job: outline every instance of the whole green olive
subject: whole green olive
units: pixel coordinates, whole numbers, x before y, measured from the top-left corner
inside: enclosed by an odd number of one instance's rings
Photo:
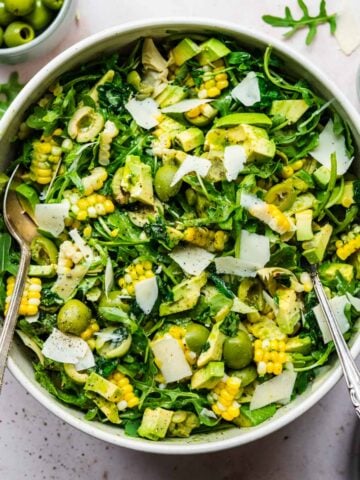
[[[233,369],[240,369],[246,367],[251,362],[253,354],[253,349],[251,341],[248,334],[243,331],[239,331],[235,337],[227,338],[224,343],[223,350],[223,355],[226,366]]]
[[[199,355],[203,347],[206,343],[210,332],[205,326],[195,323],[190,323],[186,328],[185,341],[189,349]]]
[[[79,300],[75,299],[70,299],[62,306],[58,313],[57,320],[57,325],[60,330],[65,333],[72,333],[76,335],[80,335],[89,326],[92,315],[91,311],[84,303]]]
[[[35,0],[4,0],[6,10],[11,13],[17,16],[23,16],[28,14],[34,10],[35,6]]]
[[[0,25],[4,27],[5,27],[13,21],[16,17],[16,16],[6,10],[4,1],[0,1]]]
[[[48,26],[51,22],[53,18],[53,12],[44,5],[42,0],[36,0],[35,7],[31,13],[24,17],[27,22],[32,25],[35,30],[41,30]]]
[[[53,10],[58,10],[62,7],[64,0],[43,0],[44,5],[49,8]]]
[[[102,330],[97,334],[95,346],[97,353],[103,357],[108,359],[121,357],[125,355],[128,351],[131,345],[132,337],[128,329],[124,326],[121,325],[116,327],[108,327]]]
[[[5,44],[9,47],[15,47],[26,44],[34,39],[35,35],[34,30],[31,25],[21,22],[14,22],[9,24],[6,29],[4,35],[4,40]]]
[[[154,187],[157,195],[161,201],[168,201],[170,198],[178,193],[181,187],[181,181],[172,186],[171,185],[174,176],[178,169],[175,165],[170,164],[161,166],[157,171],[154,180]]]

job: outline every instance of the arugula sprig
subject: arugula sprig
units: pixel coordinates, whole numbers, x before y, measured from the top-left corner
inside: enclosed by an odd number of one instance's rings
[[[318,26],[325,23],[328,23],[330,27],[330,31],[332,35],[335,33],[336,27],[336,14],[328,15],[326,8],[326,0],[321,0],[318,16],[310,16],[307,6],[303,0],[298,0],[298,4],[304,14],[301,18],[295,19],[289,7],[285,7],[285,17],[279,17],[268,15],[264,15],[262,18],[265,22],[275,27],[288,27],[291,29],[283,35],[285,38],[289,38],[295,34],[299,29],[308,28],[308,33],[306,39],[306,44],[310,46],[316,35]]]
[[[8,82],[0,85],[0,118],[3,116],[10,104],[14,99],[20,91],[22,89],[23,85],[19,83],[18,78],[18,72],[12,72],[9,77]]]

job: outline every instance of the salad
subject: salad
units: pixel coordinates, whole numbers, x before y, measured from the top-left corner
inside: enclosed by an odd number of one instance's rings
[[[29,110],[19,129],[15,145],[22,175],[16,189],[25,209],[38,224],[38,235],[31,244],[32,260],[19,312],[17,334],[33,352],[35,379],[62,402],[84,411],[85,419],[108,422],[124,429],[126,434],[156,440],[233,427],[250,427],[260,424],[302,392],[331,359],[334,346],[313,290],[308,264],[319,263],[320,276],[346,340],[352,336],[360,309],[360,226],[356,223],[360,204],[360,181],[350,172],[354,151],[350,130],[333,108],[331,101],[326,102],[302,79],[291,78],[281,60],[270,52],[245,49],[229,37],[175,36],[156,41],[141,38],[126,55],[116,53],[66,73]],[[17,254],[4,227],[0,237],[2,287],[0,295],[2,309],[6,314],[15,281]]]

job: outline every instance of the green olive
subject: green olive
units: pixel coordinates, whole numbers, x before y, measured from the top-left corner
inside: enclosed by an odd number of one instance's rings
[[[282,211],[288,210],[293,204],[296,199],[297,195],[295,190],[290,183],[283,182],[279,184],[275,185],[269,189],[265,196],[265,201],[275,205]]]
[[[252,360],[253,353],[253,349],[251,341],[248,334],[243,331],[239,331],[235,337],[230,338],[226,338],[223,349],[223,355],[226,366],[233,369],[240,369],[246,367]]]
[[[80,335],[89,326],[92,315],[91,311],[84,303],[79,300],[75,299],[70,299],[62,306],[58,313],[57,320],[57,325],[60,330],[65,333],[71,333],[76,335]]]
[[[242,369],[232,372],[232,376],[233,375],[237,377],[241,380],[241,387],[244,387],[248,385],[254,381],[257,377],[258,376],[257,371],[255,366],[251,365],[250,365]]]
[[[5,7],[7,11],[17,16],[23,16],[28,14],[34,10],[35,6],[35,0],[4,0]]]
[[[154,186],[156,193],[160,200],[165,202],[178,193],[181,187],[181,181],[177,182],[174,186],[170,186],[174,176],[178,169],[175,165],[169,165],[164,165],[159,168],[156,173],[154,181]]]
[[[210,332],[205,326],[195,323],[190,323],[186,328],[185,341],[190,350],[198,354],[199,354],[206,343]]]
[[[6,10],[4,1],[0,1],[0,25],[5,27],[13,21],[16,17],[16,16]]]
[[[14,22],[9,24],[6,29],[4,35],[4,40],[5,44],[9,47],[15,47],[23,45],[33,40],[35,36],[35,32],[31,25],[21,22]]]
[[[103,357],[109,359],[121,357],[125,355],[128,351],[131,345],[132,338],[130,333],[126,327],[121,325],[116,327],[108,327],[102,330],[97,334],[95,346],[97,353]]]
[[[58,251],[56,246],[51,240],[44,237],[38,234],[32,241],[30,246],[32,259],[39,265],[49,265],[56,264],[57,262]]]
[[[36,31],[41,30],[48,26],[51,22],[53,18],[53,12],[44,5],[42,0],[36,0],[35,8],[32,12],[25,17],[25,19]]]
[[[44,5],[49,8],[53,10],[58,10],[62,7],[64,0],[43,0]]]

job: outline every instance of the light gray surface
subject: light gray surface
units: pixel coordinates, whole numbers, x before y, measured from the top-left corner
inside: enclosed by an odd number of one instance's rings
[[[0,402],[0,479],[14,480],[33,479],[60,480],[77,479],[102,480],[179,479],[256,480],[261,479],[278,480],[351,480],[348,468],[350,460],[356,453],[351,451],[352,437],[357,421],[342,381],[316,406],[289,426],[258,442],[222,453],[189,457],[165,457],[129,451],[106,444],[77,431],[50,414],[23,390],[8,373]],[[285,2],[273,0],[156,0],[149,1],[100,0],[79,0],[78,21],[71,33],[52,56],[77,40],[102,29],[122,22],[160,16],[204,16],[231,21],[261,30],[280,39],[282,31],[266,25],[260,20],[263,13],[282,14]],[[312,46],[305,48],[303,31],[292,39],[290,44],[317,64],[337,83],[352,102],[358,107],[355,90],[355,73],[360,60],[360,49],[348,58],[340,52],[334,39],[329,36],[327,26],[323,26],[319,31],[316,41]],[[25,64],[18,68],[24,81],[32,76],[51,56],[29,64]],[[0,81],[5,79],[13,67],[0,66]],[[316,11],[318,0],[308,0],[308,4]],[[329,0],[328,5],[339,5],[339,1]],[[285,4],[294,5],[296,0],[287,0]]]

